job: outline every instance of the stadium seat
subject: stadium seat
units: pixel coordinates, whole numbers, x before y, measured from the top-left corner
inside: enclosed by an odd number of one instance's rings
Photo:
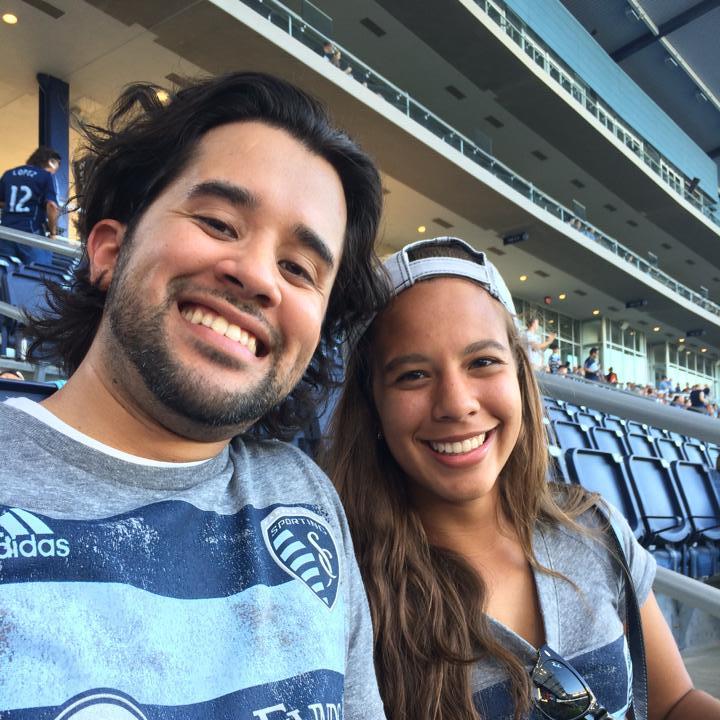
[[[626,441],[631,454],[646,457],[657,457],[656,449],[650,437],[644,433],[638,432],[629,432],[626,436]]]
[[[687,461],[694,463],[698,463],[707,466],[711,465],[704,445],[696,441],[687,441],[683,443],[683,449]]]
[[[616,430],[626,433],[626,422],[622,419],[616,416],[612,415],[605,415],[603,422],[603,426],[607,428]]]
[[[631,455],[626,458],[626,466],[638,503],[641,515],[646,527],[648,542],[652,543],[650,548],[659,563],[676,571],[685,572],[687,568],[687,556],[684,550],[684,544],[691,535],[692,527],[680,498],[669,463],[665,459]]]
[[[563,450],[567,450],[577,448],[584,448],[591,449],[590,440],[585,427],[575,422],[558,420],[551,423],[553,428],[558,445]]]
[[[598,450],[623,455],[629,455],[624,433],[618,430],[602,427],[589,427],[589,434],[592,446]]]
[[[681,444],[669,438],[656,436],[651,438],[651,442],[654,443],[656,455],[669,461],[685,460],[686,458],[683,452]]]
[[[720,501],[708,468],[700,464],[681,461],[674,461],[671,466],[680,495],[685,505],[692,528],[693,545],[689,548],[690,570],[691,576],[697,578],[709,577],[720,571]]]
[[[642,521],[638,505],[629,482],[621,456],[597,450],[576,449],[566,452],[567,465],[571,481],[579,484],[591,491],[598,493],[624,516],[637,539],[641,540],[645,534],[645,527]]]
[[[546,406],[545,411],[547,416],[550,421],[568,421],[572,419],[570,417],[565,410],[560,408],[561,407]]]
[[[45,399],[51,395],[57,390],[57,386],[53,383],[43,383],[31,381],[19,381],[0,378],[0,403],[9,398],[18,397],[25,397],[39,402]]]
[[[588,409],[588,410],[575,413],[574,417],[574,421],[589,428],[596,426],[602,426],[602,417],[600,413]]]
[[[649,430],[648,426],[644,423],[633,421],[626,421],[626,430],[629,434],[631,432],[649,435]]]

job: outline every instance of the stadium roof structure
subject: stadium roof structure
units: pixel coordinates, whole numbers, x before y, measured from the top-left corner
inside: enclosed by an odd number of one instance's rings
[[[598,2],[583,0],[562,0],[563,4],[623,70],[720,166],[720,0],[605,0]]]

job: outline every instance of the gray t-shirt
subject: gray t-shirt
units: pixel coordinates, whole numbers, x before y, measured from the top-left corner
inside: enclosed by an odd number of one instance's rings
[[[538,571],[534,573],[547,645],[571,663],[587,682],[598,700],[616,720],[622,720],[627,712],[632,693],[632,670],[624,629],[625,604],[621,568],[595,535],[585,536],[561,527],[543,527],[536,530],[533,545],[539,563],[574,581],[578,590],[566,581]],[[474,700],[484,719],[491,720],[510,720],[513,716],[506,675],[499,666],[491,662],[481,662],[473,668],[473,684]],[[611,508],[613,523],[623,547],[639,604],[643,605],[651,589],[656,567],[655,559],[638,544],[626,522],[617,510]],[[497,638],[531,669],[537,660],[537,649],[504,625],[491,619],[491,626]],[[591,527],[597,524],[593,516],[583,516],[581,522]],[[539,712],[530,718],[540,720]]]
[[[39,405],[23,400],[0,404],[2,483],[0,487],[0,716],[5,720],[131,720],[329,720],[384,719],[372,663],[372,633],[366,600],[342,507],[329,481],[305,455],[281,442],[236,439],[216,457],[200,463],[176,464],[153,462],[120,453],[72,430]]]

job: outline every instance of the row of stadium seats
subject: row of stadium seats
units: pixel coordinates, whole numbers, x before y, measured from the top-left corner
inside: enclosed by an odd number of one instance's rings
[[[651,551],[660,565],[697,579],[702,579],[720,573],[720,484],[715,469],[720,451],[717,445],[703,443],[696,439],[631,422],[587,408],[574,406],[545,397],[550,454],[556,476],[567,482],[577,483],[601,495],[624,515],[639,541]],[[593,425],[579,422],[592,417]]]
[[[34,263],[24,264],[16,257],[0,254],[0,300],[16,308],[25,308],[32,312],[40,311],[44,305],[44,291],[43,280],[49,279],[62,283],[70,279],[69,271],[74,260],[61,256],[54,255],[50,264]],[[0,315],[0,355],[7,356],[10,348],[18,349],[21,338],[20,326],[18,322]]]

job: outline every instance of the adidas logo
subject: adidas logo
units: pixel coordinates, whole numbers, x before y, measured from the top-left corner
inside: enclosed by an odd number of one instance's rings
[[[68,540],[64,538],[56,538],[54,532],[40,519],[27,511],[17,508],[12,508],[0,516],[0,560],[15,558],[56,557],[67,557],[70,552],[70,546]]]

